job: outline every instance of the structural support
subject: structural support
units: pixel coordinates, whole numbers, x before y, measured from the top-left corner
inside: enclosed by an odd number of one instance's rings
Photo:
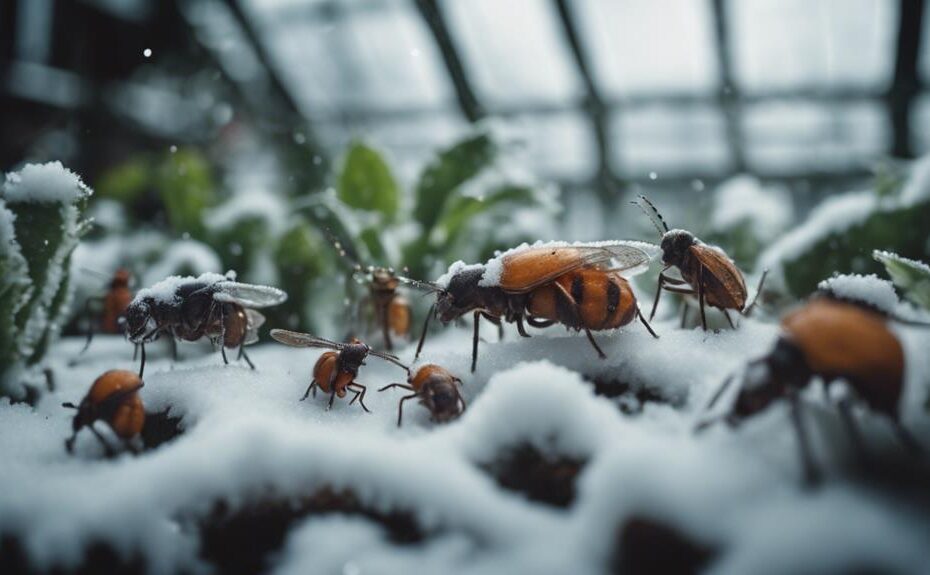
[[[726,11],[725,0],[713,0],[712,7],[714,26],[716,56],[720,77],[720,88],[718,96],[721,109],[724,116],[727,144],[733,164],[733,168],[737,173],[745,171],[746,167],[744,150],[739,96],[732,65],[732,53],[729,30],[728,17]]]
[[[598,168],[597,179],[599,191],[602,197],[609,203],[617,199],[613,193],[613,177],[611,169],[611,152],[608,109],[594,79],[589,58],[582,43],[580,31],[571,8],[566,0],[554,0],[563,33],[586,90],[584,108],[591,122],[595,137],[598,151]]]
[[[914,156],[910,127],[913,101],[920,88],[918,64],[925,7],[925,0],[899,0],[899,21],[893,81],[888,94],[887,102],[890,118],[892,137],[891,155],[909,159]]]
[[[461,59],[451,37],[447,23],[436,0],[417,0],[416,4],[420,13],[433,35],[456,93],[457,100],[460,108],[465,117],[471,122],[475,122],[481,119],[485,114],[466,75]]]

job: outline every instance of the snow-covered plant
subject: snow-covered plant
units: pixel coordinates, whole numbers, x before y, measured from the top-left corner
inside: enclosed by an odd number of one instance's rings
[[[884,265],[894,284],[901,289],[907,298],[926,309],[930,310],[930,267],[925,263],[900,256],[895,253],[877,250],[873,253],[873,257]]]
[[[20,397],[25,393],[24,382],[30,378],[29,369],[39,364],[50,344],[57,336],[65,318],[72,294],[69,276],[70,257],[81,236],[88,230],[88,223],[82,216],[86,201],[92,192],[77,175],[63,167],[58,161],[44,164],[28,164],[21,171],[8,174],[0,193],[0,239],[2,243],[0,254],[0,318],[0,393]]]

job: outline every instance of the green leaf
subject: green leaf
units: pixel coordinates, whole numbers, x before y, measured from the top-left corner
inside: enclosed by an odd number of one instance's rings
[[[157,172],[157,186],[172,226],[179,233],[187,232],[196,237],[202,237],[204,229],[202,218],[203,211],[215,203],[215,183],[210,165],[202,154],[195,150],[183,149],[166,155]]]
[[[483,133],[471,137],[442,152],[426,167],[421,175],[415,191],[416,202],[414,216],[423,226],[424,234],[428,235],[440,217],[450,196],[459,186],[479,173],[490,164],[496,154],[496,147],[489,134]]]
[[[393,218],[397,211],[399,200],[398,188],[388,165],[377,151],[360,142],[355,142],[350,148],[346,156],[342,172],[339,177],[337,194],[340,200],[347,205],[361,210],[381,212],[386,218]]]
[[[99,177],[95,190],[97,197],[114,199],[126,204],[136,201],[151,184],[152,172],[149,162],[144,156],[139,156],[107,170]]]
[[[372,259],[371,264],[376,262],[382,265],[390,266],[390,262],[388,261],[386,252],[381,241],[381,231],[376,227],[367,228],[361,232],[359,237],[366,247]]]
[[[926,309],[930,310],[930,266],[922,262],[903,257],[891,252],[885,252],[876,250],[872,256],[884,265],[894,284],[900,288],[910,300]]]
[[[443,238],[443,249],[448,250],[455,242],[471,220],[476,216],[502,204],[509,203],[533,203],[534,197],[532,189],[521,186],[505,185],[492,191],[480,199],[468,196],[457,196],[452,199],[437,226]]]

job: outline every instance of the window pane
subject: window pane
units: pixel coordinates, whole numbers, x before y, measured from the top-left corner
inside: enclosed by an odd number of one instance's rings
[[[446,14],[453,34],[480,97],[491,109],[497,104],[521,104],[529,102],[562,102],[579,97],[582,93],[580,83],[559,27],[559,23],[551,0],[444,0],[441,5]]]
[[[888,85],[892,74],[898,5],[888,0],[732,0],[728,4],[734,41],[736,74],[741,87],[753,91],[776,89],[847,87],[881,89]]]
[[[868,102],[845,104],[820,104],[804,102],[781,101],[758,104],[748,107],[744,116],[747,141],[747,158],[751,166],[765,173],[813,170],[817,171],[863,166],[887,150],[889,137],[885,111],[879,104]]]
[[[925,94],[916,99],[912,114],[911,131],[915,149],[918,154],[923,154],[930,153],[930,95]]]
[[[722,113],[714,107],[702,105],[688,106],[676,106],[655,105],[647,107],[622,111],[614,117],[613,125],[615,162],[624,177],[645,178],[653,171],[659,179],[665,172],[678,176],[688,172],[699,174],[712,174],[724,171],[731,164],[725,137],[725,123]]]
[[[617,94],[636,92],[677,91],[699,92],[713,90],[718,82],[718,70],[714,52],[713,23],[707,0],[581,0],[574,4],[584,32],[583,37],[591,54],[597,79],[607,92]]]
[[[529,165],[544,178],[551,178],[576,182],[584,182],[593,178],[597,169],[597,152],[589,121],[577,111],[544,115],[522,116],[515,119],[512,124],[518,135],[518,140],[524,145]]]

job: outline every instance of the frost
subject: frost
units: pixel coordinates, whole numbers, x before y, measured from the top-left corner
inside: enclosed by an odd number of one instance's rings
[[[482,269],[484,264],[467,264],[463,261],[459,260],[450,265],[446,272],[439,277],[434,283],[439,287],[444,289],[447,288],[452,277],[464,271],[475,269]]]
[[[714,209],[711,216],[711,226],[717,230],[726,230],[745,223],[750,225],[756,236],[764,240],[773,239],[791,224],[793,216],[791,197],[783,187],[763,186],[756,177],[745,175],[740,175],[726,181],[716,190],[714,198]]]
[[[207,272],[196,276],[169,276],[149,287],[139,290],[135,296],[135,300],[139,301],[150,298],[155,301],[159,302],[170,303],[177,301],[177,291],[179,287],[193,283],[203,283],[210,284],[231,279],[228,275],[224,275],[212,272]]]
[[[892,283],[873,274],[866,276],[854,274],[850,275],[839,275],[823,281],[818,285],[819,289],[830,293],[840,298],[867,304],[889,314],[893,314],[899,302]]]
[[[65,168],[60,162],[56,161],[43,164],[28,164],[19,171],[7,174],[5,183],[2,189],[2,196],[9,202],[59,203],[70,204],[77,200],[89,197],[93,193],[91,189],[85,185],[78,175]]]

